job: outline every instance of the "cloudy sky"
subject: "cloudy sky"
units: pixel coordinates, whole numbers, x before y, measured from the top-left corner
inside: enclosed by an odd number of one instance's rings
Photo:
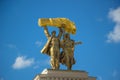
[[[77,63],[73,66],[73,70],[84,70],[88,72],[90,76],[94,76],[97,77],[97,80],[120,80],[120,1],[118,0],[0,0],[0,80],[32,80],[36,75],[40,73],[46,68],[51,68],[49,64],[49,56],[41,54],[40,51],[44,45],[46,43],[47,39],[43,32],[43,28],[39,27],[38,24],[38,19],[41,18],[47,18],[64,17],[68,18],[76,24],[77,31],[76,35],[71,35],[71,38],[75,40],[76,41],[81,41],[84,43],[81,45],[77,45],[74,54]],[[54,30],[58,31],[58,29],[53,27],[49,27],[49,31],[50,33],[53,29]],[[66,69],[65,65],[61,65],[60,69]]]

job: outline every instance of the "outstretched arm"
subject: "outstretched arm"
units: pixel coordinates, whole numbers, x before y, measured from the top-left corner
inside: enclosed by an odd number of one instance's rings
[[[59,32],[58,37],[60,39],[62,35],[63,31],[62,32],[62,28],[59,28]]]
[[[80,42],[76,42],[73,44],[77,45],[78,44],[82,44],[82,42],[78,41]]]
[[[51,37],[50,36],[50,35],[46,26],[44,28],[44,32],[47,38]]]

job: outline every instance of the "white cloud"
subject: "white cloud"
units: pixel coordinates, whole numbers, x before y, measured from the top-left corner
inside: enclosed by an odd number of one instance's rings
[[[119,23],[120,23],[120,7],[119,7],[115,9],[111,9],[109,13],[109,18],[111,18],[114,22]]]
[[[117,24],[114,28],[114,30],[109,33],[108,36],[108,40],[106,41],[111,42],[116,42],[116,43],[120,42],[120,23],[119,25]]]
[[[120,7],[116,8],[118,9],[114,9],[110,10],[109,14],[109,18],[113,20],[112,21],[116,22],[115,23],[115,25],[113,31],[110,31],[107,37],[108,37],[107,43],[108,42],[113,42],[117,43],[120,42]]]
[[[42,41],[36,41],[35,43],[39,48],[42,44]]]
[[[24,56],[18,56],[16,59],[14,64],[12,65],[13,69],[20,69],[25,68],[30,66],[34,63],[34,59],[32,58],[27,58]]]

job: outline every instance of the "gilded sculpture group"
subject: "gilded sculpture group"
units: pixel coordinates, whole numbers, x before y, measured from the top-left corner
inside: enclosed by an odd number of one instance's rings
[[[57,37],[56,35],[56,31],[52,31],[51,35],[49,34],[48,29],[45,25],[43,28],[44,28],[44,32],[48,40],[47,42],[41,51],[41,53],[49,55],[51,58],[50,62],[52,69],[57,69],[55,70],[59,69],[60,65],[60,63],[65,65],[67,66],[67,70],[71,70],[72,69],[72,65],[75,64],[74,53],[74,48],[76,44],[81,44],[81,42],[75,42],[74,40],[70,39],[70,34],[66,32],[65,33],[64,27],[66,26],[62,25],[63,26],[59,27],[59,33]],[[62,50],[62,51],[60,50],[61,48]],[[62,36],[62,40],[61,38]]]

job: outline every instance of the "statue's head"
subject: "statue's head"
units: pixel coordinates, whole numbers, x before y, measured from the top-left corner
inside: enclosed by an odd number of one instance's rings
[[[65,36],[66,39],[70,39],[70,34],[66,33]]]
[[[56,36],[56,31],[52,31],[52,36]]]

